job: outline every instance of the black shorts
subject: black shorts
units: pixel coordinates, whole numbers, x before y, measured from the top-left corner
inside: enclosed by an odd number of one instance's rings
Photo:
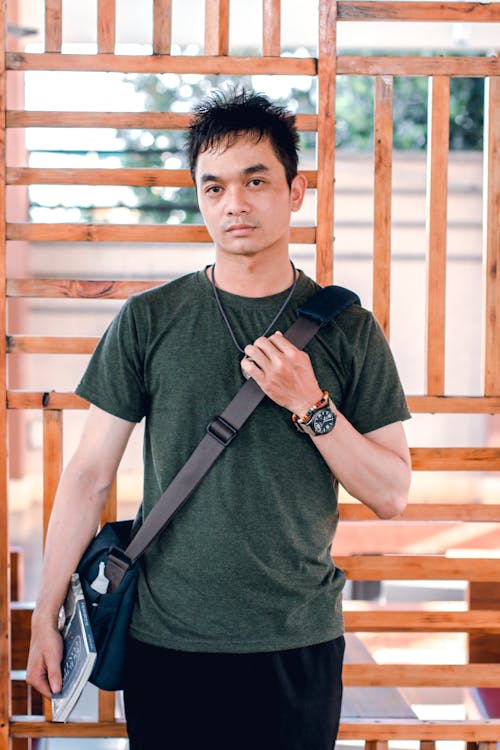
[[[128,651],[126,683],[124,694],[126,716],[131,750],[294,750],[333,750],[338,729],[342,694],[342,668],[345,639],[341,638],[307,647],[268,653],[232,654],[183,652],[151,646],[130,638]]]

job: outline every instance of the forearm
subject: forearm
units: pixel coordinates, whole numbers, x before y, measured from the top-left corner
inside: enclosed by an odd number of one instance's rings
[[[60,607],[65,597],[70,577],[75,570],[83,552],[96,530],[101,512],[109,492],[109,486],[100,486],[98,479],[91,474],[79,471],[71,462],[63,474],[57,491],[54,505],[49,524],[46,541],[39,593],[37,601],[35,619],[42,617],[55,621]]]
[[[409,453],[405,445],[405,441],[400,439],[398,433],[403,433],[400,422],[383,429],[389,438],[388,444],[384,445],[376,431],[366,436],[359,433],[340,412],[337,412],[336,425],[331,433],[311,438],[333,474],[347,491],[351,495],[368,506],[381,518],[389,518],[400,514],[406,506],[411,476]],[[389,443],[392,436],[398,444],[397,452]]]

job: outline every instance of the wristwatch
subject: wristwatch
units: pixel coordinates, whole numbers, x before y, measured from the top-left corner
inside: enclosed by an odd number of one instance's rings
[[[308,411],[304,417],[298,417],[295,413],[292,417],[293,422],[298,431],[302,432],[311,436],[318,436],[330,433],[334,428],[336,421],[336,408],[327,392],[324,392],[323,399]]]

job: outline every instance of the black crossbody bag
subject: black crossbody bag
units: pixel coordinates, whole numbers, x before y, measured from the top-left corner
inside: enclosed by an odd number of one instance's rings
[[[211,421],[201,442],[161,496],[136,533],[133,520],[107,523],[90,543],[77,568],[84,595],[97,652],[97,657],[89,681],[103,690],[118,690],[123,688],[126,642],[131,615],[135,601],[140,557],[193,493],[218,458],[237,436],[240,429],[265,395],[253,379],[248,379],[223,412]],[[359,298],[352,292],[340,286],[328,286],[318,291],[297,309],[298,318],[283,335],[301,350],[320,329],[353,304],[360,304]],[[100,594],[91,587],[99,573],[99,565],[105,562],[105,574],[109,582],[106,594]]]

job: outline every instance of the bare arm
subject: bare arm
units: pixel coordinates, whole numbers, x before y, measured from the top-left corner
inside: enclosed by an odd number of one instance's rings
[[[334,475],[350,494],[371,508],[379,517],[390,518],[402,512],[406,506],[411,474],[410,457],[402,424],[397,422],[363,435],[356,430],[339,411],[336,424],[332,433],[312,438],[304,435],[303,439],[312,439]],[[319,400],[322,394],[308,355],[299,350],[284,338],[282,334],[276,333],[268,339],[260,338],[252,345],[246,347],[245,352],[253,361],[244,360],[242,367],[260,386],[273,401],[297,414],[304,414],[311,405]]]
[[[91,405],[77,450],[63,473],[57,492],[47,534],[39,595],[32,621],[32,634],[27,672],[27,682],[47,697],[61,689],[61,675],[62,641],[57,629],[57,616],[66,593],[70,577],[76,568],[83,552],[96,531],[112,482],[131,433],[135,425]]]

